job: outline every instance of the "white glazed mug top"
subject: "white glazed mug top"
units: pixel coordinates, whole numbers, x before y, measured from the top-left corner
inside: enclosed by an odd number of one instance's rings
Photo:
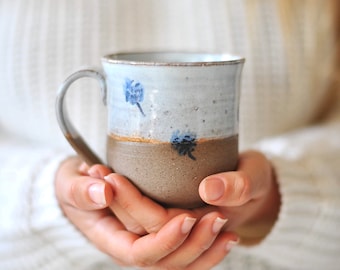
[[[174,53],[124,53],[105,56],[102,61],[107,80],[108,94],[107,100],[109,117],[109,133],[118,136],[125,137],[135,140],[167,142],[177,134],[193,136],[197,139],[224,138],[238,134],[238,117],[240,73],[244,62],[243,58],[226,54]]]

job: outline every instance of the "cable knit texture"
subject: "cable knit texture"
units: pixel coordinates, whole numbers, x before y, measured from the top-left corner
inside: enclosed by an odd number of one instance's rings
[[[240,118],[240,146],[242,150],[252,148],[262,150],[272,161],[276,170],[282,197],[282,204],[278,220],[271,232],[259,245],[252,247],[236,247],[216,269],[337,269],[340,263],[340,195],[340,110],[331,110],[339,99],[334,93],[339,90],[338,71],[334,69],[335,49],[332,32],[331,0],[293,0],[215,0],[145,0],[141,1],[127,0],[37,0],[33,1],[15,0],[1,0],[0,5],[0,210],[0,269],[59,269],[119,269],[107,256],[101,253],[84,238],[62,214],[54,195],[54,175],[61,161],[73,153],[63,137],[57,125],[54,108],[56,90],[67,75],[83,66],[99,66],[101,55],[119,51],[168,50],[227,52],[245,56],[246,62],[243,73]],[[106,116],[95,81],[84,79],[75,83],[67,99],[69,112],[74,123],[93,148],[104,157]],[[322,123],[314,122],[326,109],[333,113]]]

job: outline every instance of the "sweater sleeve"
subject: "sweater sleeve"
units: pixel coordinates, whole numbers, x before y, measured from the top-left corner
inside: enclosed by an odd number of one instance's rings
[[[63,215],[54,194],[54,177],[60,163],[71,154],[66,151],[59,151],[40,147],[36,145],[19,142],[15,139],[2,136],[0,140],[0,244],[0,269],[37,269],[104,269],[108,265],[112,266],[112,262],[88,242],[81,234]]]
[[[281,207],[278,219],[271,232],[262,243],[252,248],[239,247],[240,252],[245,252],[272,262],[273,265],[290,269],[332,269],[340,263],[340,234],[339,230],[340,226],[340,123],[340,117],[327,123],[270,139],[264,140],[257,145],[257,149],[265,153],[271,160],[276,171],[281,195]]]

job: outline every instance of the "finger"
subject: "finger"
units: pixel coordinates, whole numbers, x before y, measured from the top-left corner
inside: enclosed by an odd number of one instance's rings
[[[272,171],[270,164],[262,154],[255,152],[247,152],[241,155],[240,154],[239,167],[237,171],[221,173],[209,176],[202,181],[199,187],[199,192],[202,199],[208,204],[222,206],[239,206],[243,205],[252,199],[256,198],[267,192]]]
[[[127,230],[134,233],[142,236],[148,233],[146,229],[134,218],[124,209],[121,207],[119,203],[117,203],[115,199],[110,203],[109,207],[111,210],[115,215],[124,225]]]
[[[65,203],[72,205],[74,207],[84,210],[91,210],[102,209],[108,206],[113,197],[113,193],[111,188],[105,181],[88,177],[78,177],[74,178],[67,183],[65,183],[65,192],[63,192],[64,195],[62,196]]]
[[[132,266],[144,267],[153,265],[170,253],[183,243],[189,234],[196,220],[196,219],[186,215],[180,215],[169,221],[159,232],[146,235],[141,237],[126,230],[115,218],[107,216],[98,219],[98,221],[93,225],[91,230],[84,230],[87,237],[97,245],[99,249],[108,254],[117,260],[118,258],[123,265]]]
[[[229,232],[223,232],[218,236],[213,244],[196,260],[192,263],[186,268],[187,270],[206,269],[211,269],[222,261],[234,246],[238,244],[239,240],[238,236],[236,234]]]
[[[167,256],[177,249],[185,240],[188,236],[190,232],[196,221],[196,219],[185,214],[176,217],[169,221],[160,231],[156,233],[152,233],[140,238],[133,245],[131,251],[133,262],[136,266],[141,267],[146,267],[154,265],[163,258]]]
[[[85,176],[80,175],[78,170],[80,162],[75,159],[71,159],[63,163],[58,171],[56,178],[56,194],[60,202],[65,204],[72,205],[73,207],[85,210],[92,210],[105,208],[111,202],[113,197],[113,193],[110,185],[103,180],[96,179],[91,177]]]
[[[111,209],[128,228],[138,228],[139,224],[148,233],[160,231],[158,230],[171,219],[181,213],[194,214],[188,210],[176,209],[166,209],[142,194],[134,185],[123,176],[116,174],[111,174],[105,177],[105,180],[112,185],[112,187],[115,191],[114,201],[110,205]]]
[[[110,168],[109,168],[105,166],[100,164],[97,164],[90,167],[87,172],[89,176],[100,179],[104,179],[105,176],[113,172],[112,171]]]
[[[214,212],[208,214],[201,219],[197,225],[193,229],[188,238],[177,250],[162,260],[160,264],[172,269],[181,269],[186,267],[193,262],[211,247],[224,225],[226,224],[227,220],[220,217],[218,213]]]

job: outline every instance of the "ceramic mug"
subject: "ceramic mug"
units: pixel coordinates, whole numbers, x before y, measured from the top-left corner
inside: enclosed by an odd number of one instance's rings
[[[167,206],[190,208],[203,205],[198,193],[198,185],[208,175],[236,169],[238,159],[238,120],[241,73],[245,59],[225,54],[144,52],[146,53],[125,53],[109,55],[102,58],[103,72],[92,69],[84,69],[76,72],[66,79],[59,89],[56,104],[56,111],[59,124],[66,138],[79,155],[90,165],[101,162],[81,137],[68,118],[64,104],[64,97],[70,85],[76,80],[83,77],[92,77],[98,80],[103,98],[108,110],[107,155],[106,164],[116,172],[125,176],[146,195]]]

